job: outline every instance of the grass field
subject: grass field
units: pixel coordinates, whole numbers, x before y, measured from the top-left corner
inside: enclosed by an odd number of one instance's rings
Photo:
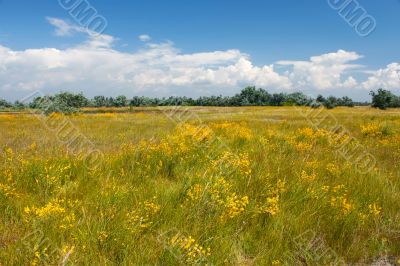
[[[0,265],[175,265],[179,264],[242,265],[314,265],[370,263],[386,258],[393,264],[400,263],[400,110],[380,111],[366,107],[342,108],[330,110],[289,107],[193,108],[164,108],[137,108],[118,113],[105,109],[100,114],[87,109],[83,114],[71,116],[54,115],[47,117],[28,114],[0,114]]]

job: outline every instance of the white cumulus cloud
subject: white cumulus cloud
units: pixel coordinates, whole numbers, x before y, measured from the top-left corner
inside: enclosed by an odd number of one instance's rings
[[[294,87],[299,88],[310,87],[319,90],[338,88],[344,87],[351,88],[357,86],[357,81],[351,76],[344,80],[343,79],[346,73],[347,75],[352,70],[362,68],[362,66],[350,63],[363,57],[355,52],[350,52],[342,50],[338,50],[337,52],[329,53],[318,56],[311,57],[309,61],[278,61],[276,64],[286,66],[292,66],[289,76],[294,83]]]
[[[305,61],[282,60],[270,65],[256,66],[248,55],[236,49],[195,53],[184,53],[171,42],[151,43],[149,38],[141,36],[146,42],[142,49],[132,52],[122,52],[113,48],[116,38],[107,34],[95,35],[89,34],[85,29],[56,18],[46,18],[55,28],[58,36],[68,36],[76,33],[89,35],[86,41],[73,47],[62,49],[51,48],[16,50],[0,45],[0,92],[9,95],[37,90],[41,90],[47,93],[54,93],[60,90],[69,90],[82,91],[89,96],[100,94],[124,94],[128,96],[145,94],[151,96],[185,95],[195,97],[200,95],[219,94],[229,95],[237,92],[245,86],[252,85],[269,89],[293,91],[298,90],[318,92],[322,90],[331,91],[337,89],[362,89],[363,91],[379,87],[398,88],[400,80],[398,75],[400,68],[398,63],[390,64],[384,69],[369,72],[367,80],[357,81],[352,74],[354,70],[365,72],[364,66],[353,63],[363,57],[357,53],[342,50],[312,57]]]
[[[151,37],[149,35],[145,34],[138,36],[139,40],[143,42],[147,42],[151,40]]]
[[[369,90],[373,90],[377,88],[383,88],[398,92],[400,92],[400,63],[391,63],[384,68],[369,72],[371,74],[366,81],[362,83],[363,88]]]

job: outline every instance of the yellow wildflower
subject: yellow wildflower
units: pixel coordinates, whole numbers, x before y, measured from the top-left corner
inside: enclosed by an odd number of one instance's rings
[[[198,263],[205,260],[206,258],[207,257],[211,255],[211,248],[208,247],[206,248],[196,243],[197,241],[191,236],[187,237],[183,235],[178,234],[176,235],[170,239],[169,243],[172,249],[177,249],[179,253],[181,253],[186,263],[192,264],[193,263]]]
[[[368,205],[368,206],[370,214],[374,215],[375,216],[379,216],[381,214],[382,208],[380,207],[375,203],[371,204]]]
[[[309,174],[304,170],[301,173],[300,179],[301,178],[302,180],[309,181],[314,181],[316,179],[316,175],[315,173]]]
[[[101,231],[99,232],[98,233],[98,239],[100,243],[104,243],[108,238],[109,236],[107,232],[105,231]]]
[[[361,133],[365,135],[365,136],[378,137],[382,136],[382,132],[381,128],[378,124],[372,123],[368,123],[370,124],[362,125],[361,126]]]
[[[146,201],[139,203],[137,208],[131,212],[127,213],[127,229],[133,233],[148,228],[152,225],[154,221],[153,220],[155,217],[159,212],[161,208],[161,206],[149,200],[146,200]]]

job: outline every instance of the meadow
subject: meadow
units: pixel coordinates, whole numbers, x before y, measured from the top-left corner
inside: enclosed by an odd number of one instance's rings
[[[87,110],[80,114],[68,116],[54,114],[48,117],[26,113],[16,114],[0,114],[0,265],[278,265],[366,265],[385,260],[400,265],[400,109],[390,109],[383,111],[365,107],[342,107],[330,110],[301,107],[183,107],[139,108]],[[84,148],[70,150],[74,139],[62,126],[67,122],[100,154],[89,168],[86,155],[91,151]],[[366,151],[372,156],[369,161],[363,156]],[[316,115],[321,118],[317,124],[312,122]]]

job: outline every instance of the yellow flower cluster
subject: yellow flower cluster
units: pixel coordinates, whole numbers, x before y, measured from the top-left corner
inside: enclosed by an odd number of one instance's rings
[[[194,186],[190,187],[186,194],[187,196],[186,201],[199,201],[201,198],[203,194],[203,187],[199,184],[195,184]]]
[[[330,205],[335,208],[339,210],[342,214],[346,215],[350,213],[354,208],[354,207],[349,201],[347,195],[347,190],[344,185],[340,184],[340,185],[333,186],[331,190]],[[328,193],[330,188],[326,188],[326,186],[322,188],[328,189]]]
[[[12,162],[14,158],[15,155],[13,149],[9,147],[6,147],[4,150],[6,160],[8,161],[6,162]]]
[[[278,181],[277,181],[275,189],[271,192],[274,194],[278,194],[286,192],[286,182],[281,180],[282,179],[278,179]]]
[[[340,209],[344,215],[348,214],[353,208],[346,197],[346,195],[342,195],[344,196],[332,197],[331,198],[331,202],[330,200],[331,206],[336,207]]]
[[[362,211],[358,213],[359,221],[360,219],[361,224],[365,224],[367,222],[373,220],[370,218],[378,218],[381,216],[382,212],[382,208],[376,203],[370,203],[372,204],[368,204],[368,208],[366,211]]]
[[[18,197],[20,196],[18,192],[17,193],[16,184],[14,180],[13,181],[12,173],[10,169],[6,169],[4,172],[5,177],[6,181],[5,183],[0,183],[0,193],[2,193],[7,197]]]
[[[61,205],[63,201],[64,200],[59,200],[57,199],[48,203],[44,206],[40,208],[38,208],[34,206],[30,208],[31,207],[25,207],[24,210],[25,214],[29,215],[32,214],[40,218],[45,217],[61,215],[65,213],[66,209]]]
[[[225,122],[221,123],[212,123],[211,125],[214,129],[218,130],[222,130],[225,137],[236,139],[247,140],[251,139],[253,135],[252,131],[249,129],[245,123]]]
[[[293,137],[298,140],[311,143],[316,140],[321,138],[326,137],[332,134],[332,133],[324,129],[319,129],[315,130],[309,127],[304,127],[306,128],[302,128],[298,129]]]
[[[63,259],[64,258],[69,257],[73,254],[75,250],[75,246],[73,245],[64,245],[61,250],[62,252]]]
[[[42,247],[44,248],[40,249],[39,245],[35,244],[34,249],[34,257],[32,261],[31,260],[31,265],[34,266],[38,265],[44,262],[49,258],[48,249],[47,247]]]
[[[314,172],[309,174],[308,175],[307,171],[303,170],[301,173],[300,178],[303,180],[308,181],[310,182],[315,180],[317,176],[316,175]]]
[[[222,213],[220,217],[221,221],[224,221],[230,218],[234,218],[244,212],[245,209],[249,202],[249,200],[247,196],[242,197],[238,197],[235,192],[231,192],[231,184],[223,178],[219,178],[212,180],[213,182],[209,191],[212,203],[217,204],[222,209]]]
[[[197,126],[185,123],[178,126],[176,132],[181,139],[188,139],[192,140],[196,142],[203,142],[208,141],[214,137],[213,132],[211,128],[205,125],[203,125]]]
[[[50,185],[54,185],[60,182],[61,179],[64,178],[69,179],[70,175],[71,164],[64,165],[62,164],[53,164],[49,161],[46,161],[46,163],[44,167],[44,173],[42,173],[43,178],[46,182],[46,183]]]
[[[115,197],[121,198],[128,194],[131,188],[124,184],[120,184],[122,183],[117,181],[119,180],[115,178],[111,178],[106,180],[106,181],[102,183],[101,188],[99,192],[99,197],[105,200],[112,198],[117,198]],[[121,176],[123,176],[124,172],[123,168],[121,168]]]
[[[225,211],[221,216],[220,219],[224,221],[230,218],[233,218],[239,215],[244,212],[246,207],[249,203],[249,199],[248,196],[245,196],[240,198],[234,193],[228,196],[227,196],[224,203]]]
[[[171,156],[173,153],[184,154],[188,152],[192,149],[204,144],[210,142],[214,136],[213,131],[208,126],[204,125],[197,126],[187,123],[183,123],[178,125],[173,133],[164,138],[157,142],[151,141],[141,140],[137,145],[132,147],[130,146],[124,145],[123,150],[129,152],[136,149],[138,151],[143,153],[149,160],[151,157],[151,152],[160,153],[167,156]]]
[[[326,166],[326,169],[330,174],[335,176],[335,175],[339,174],[340,170],[338,166],[332,163],[328,163]]]
[[[297,130],[294,134],[284,136],[284,139],[294,147],[298,151],[302,153],[309,152],[318,142],[318,140],[326,139],[330,145],[335,146],[339,146],[348,141],[350,137],[347,133],[339,132],[335,132],[322,129],[313,130],[312,128],[307,127],[305,128],[301,128]]]
[[[156,215],[160,212],[161,206],[149,200],[145,200],[147,201],[141,202],[139,203],[138,207],[134,210],[130,212],[127,213],[127,229],[133,233],[143,230],[150,227],[154,222],[155,221],[153,221]]]
[[[62,220],[60,227],[62,229],[72,228],[75,224],[76,218],[74,213],[72,212],[70,213],[65,215]]]
[[[109,236],[107,232],[105,231],[101,231],[99,232],[98,233],[98,239],[100,243],[104,243],[108,238]]]
[[[272,265],[275,265],[273,266],[277,265],[281,265],[281,264],[280,260],[274,260],[272,261]]]
[[[237,171],[245,176],[249,176],[252,172],[250,161],[248,154],[249,153],[243,153],[235,154],[229,151],[225,151],[227,152],[223,152],[221,156],[220,156],[216,159],[212,161],[211,162],[211,166],[212,164],[213,168],[219,170],[218,174],[226,174],[222,171],[227,171],[231,172],[233,170],[237,170]]]
[[[266,201],[265,205],[259,206],[257,207],[257,211],[255,212],[259,213],[270,214],[271,216],[275,216],[279,211],[279,195],[274,195],[276,196],[268,197],[267,196]]]
[[[310,187],[306,189],[312,199],[324,199],[328,206],[332,207],[339,212],[344,215],[346,215],[353,211],[355,207],[350,201],[347,194],[347,190],[344,185],[340,184],[332,187],[330,186],[324,185],[318,189]]]
[[[208,247],[206,248],[196,243],[196,240],[190,236],[187,237],[183,235],[178,234],[176,235],[170,239],[169,243],[171,248],[174,249],[178,249],[178,251],[183,257],[186,263],[191,264],[195,263],[199,263],[205,260],[206,258],[207,257],[211,255],[211,249]]]
[[[303,153],[309,152],[313,147],[316,139],[320,137],[325,135],[324,131],[318,130],[314,131],[312,128],[306,127],[307,128],[302,128],[297,130],[294,134],[284,136],[284,139],[295,148],[298,152]]]
[[[381,214],[382,208],[375,203],[371,204],[368,205],[369,213],[375,216],[379,216]]]
[[[365,136],[378,137],[382,136],[382,132],[381,128],[378,124],[374,123],[369,123],[365,125],[361,125],[361,133],[365,135]]]
[[[280,195],[285,192],[286,192],[286,182],[279,179],[277,182],[275,187],[270,189],[269,196],[266,197],[266,201],[263,205],[257,204],[256,211],[256,213],[261,214],[261,213],[268,214],[272,216],[274,216],[278,214],[280,210],[279,206],[280,200]]]
[[[14,197],[12,196],[18,197],[19,194],[17,193],[15,188],[12,186],[8,184],[4,184],[0,183],[0,192],[2,192],[5,196],[10,197]]]
[[[151,158],[150,157],[150,153],[148,152],[159,152],[164,154],[168,156],[172,154],[173,150],[173,149],[167,140],[164,139],[159,142],[158,143],[150,141],[142,140],[139,142],[136,148],[136,149],[149,157],[147,159]]]
[[[295,149],[299,152],[303,153],[311,151],[311,150],[313,147],[314,146],[310,143],[304,142],[296,142],[295,145]]]
[[[72,254],[75,249],[75,246],[73,245],[65,245],[62,247],[62,251],[63,255],[65,255],[69,253],[70,254]]]
[[[221,221],[225,221],[236,217],[243,213],[249,203],[249,199],[247,196],[239,197],[236,193],[231,191],[231,184],[223,178],[211,178],[209,184],[202,185],[200,184],[196,184],[189,188],[187,192],[185,201],[191,204],[195,204],[199,202],[203,198],[209,200],[205,203],[208,204],[212,207],[216,207],[221,213],[220,217]]]
[[[310,139],[314,137],[314,130],[312,128],[306,127],[307,128],[302,128],[298,130],[297,135],[302,137]]]
[[[28,206],[24,208],[24,212],[26,216],[24,221],[27,221],[32,218],[42,219],[40,220],[51,218],[56,218],[60,229],[65,229],[70,228],[75,225],[76,218],[74,212],[68,210],[78,203],[78,201],[74,201],[61,199],[55,199],[48,202],[44,207],[34,207],[36,206],[28,207]]]

